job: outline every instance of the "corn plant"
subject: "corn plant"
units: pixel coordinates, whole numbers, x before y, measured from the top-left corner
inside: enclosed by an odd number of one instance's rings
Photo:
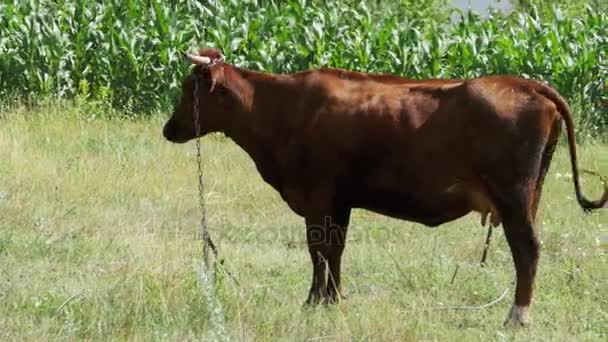
[[[485,17],[469,12],[450,10],[444,0],[417,1],[291,0],[178,0],[169,2],[158,0],[120,0],[98,1],[76,0],[51,1],[31,0],[6,0],[0,6],[0,98],[14,98],[32,102],[49,97],[101,99],[115,109],[134,115],[169,110],[178,91],[180,81],[187,69],[180,54],[193,47],[214,46],[222,49],[230,62],[243,67],[282,73],[323,66],[344,68],[369,72],[393,73],[412,78],[448,77],[461,78],[491,74],[508,73],[545,80],[558,89],[576,109],[579,121],[593,133],[605,133],[608,129],[607,95],[608,13],[590,8],[577,17],[568,16],[557,6],[544,6],[541,12],[532,7],[520,12],[506,13],[492,12]]]

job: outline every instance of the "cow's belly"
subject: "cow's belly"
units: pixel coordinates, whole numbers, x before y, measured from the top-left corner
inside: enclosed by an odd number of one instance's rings
[[[399,219],[411,221],[423,224],[429,226],[436,226],[459,218],[469,213],[472,209],[468,198],[462,194],[454,194],[446,193],[433,196],[429,196],[429,194],[419,195],[402,192],[382,190],[361,191],[352,197],[352,207],[369,210],[384,215]]]

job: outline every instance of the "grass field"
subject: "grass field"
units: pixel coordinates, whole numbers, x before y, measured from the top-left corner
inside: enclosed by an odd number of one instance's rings
[[[249,158],[230,141],[216,136],[203,139],[209,226],[223,258],[240,283],[224,278],[216,295],[222,309],[210,312],[199,279],[202,246],[196,238],[199,226],[194,144],[174,145],[162,140],[163,117],[143,120],[98,119],[88,120],[75,109],[56,106],[35,112],[21,111],[0,114],[0,341],[49,340],[212,340],[224,335],[234,340],[337,341],[364,340],[428,340],[605,341],[608,334],[608,297],[606,253],[595,240],[608,229],[607,211],[584,215],[574,200],[567,150],[559,148],[547,180],[537,227],[543,245],[530,328],[506,329],[501,325],[511,304],[514,273],[510,254],[501,230],[497,228],[487,268],[478,267],[485,232],[475,214],[434,229],[361,211],[354,213],[344,260],[344,289],[348,298],[336,307],[302,310],[310,280],[310,263],[305,244],[303,220],[292,213],[273,190],[262,181]],[[587,144],[578,146],[581,166],[608,174],[608,145]],[[447,305],[480,305],[496,298],[508,287],[508,298],[498,304],[479,311],[436,310]],[[585,176],[584,191],[594,199],[600,193],[599,181]]]

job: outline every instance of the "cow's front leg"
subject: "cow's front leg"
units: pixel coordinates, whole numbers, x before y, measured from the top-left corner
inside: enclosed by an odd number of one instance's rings
[[[324,226],[324,220],[320,217],[308,216],[306,219],[306,232],[308,248],[310,255],[313,269],[312,278],[312,282],[306,304],[315,305],[325,300],[327,296],[327,288],[326,290],[327,279],[326,275],[327,269],[327,258],[328,254],[327,247],[325,243],[325,236],[326,230]]]
[[[346,232],[350,215],[350,208],[343,208],[340,210],[333,210],[329,211],[324,215],[315,215],[307,216],[306,220],[307,230],[307,240],[313,268],[312,282],[308,298],[306,304],[317,304],[321,302],[334,302],[339,300],[341,279],[340,272],[341,258],[345,245]]]
[[[336,210],[333,216],[326,218],[326,227],[328,227],[328,244],[327,248],[328,252],[328,268],[327,288],[328,300],[331,302],[336,302],[340,300],[341,296],[341,259],[343,251],[345,247],[347,230],[349,222],[351,209],[349,208],[341,208],[340,210]]]

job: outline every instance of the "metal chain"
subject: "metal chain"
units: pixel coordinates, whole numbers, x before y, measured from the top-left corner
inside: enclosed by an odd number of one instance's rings
[[[204,188],[202,165],[202,158],[200,137],[199,102],[199,79],[195,78],[194,82],[193,97],[193,113],[196,137],[196,152],[199,192],[199,203],[201,214],[201,235],[200,237],[203,241],[203,256],[204,268],[201,277],[203,287],[205,292],[205,299],[208,309],[211,313],[210,322],[212,327],[211,331],[215,336],[215,340],[230,341],[226,332],[225,320],[221,304],[215,293],[216,273],[216,269],[218,258],[218,252],[210,236],[207,224],[205,207]],[[211,259],[211,252],[213,255],[213,262]]]
[[[193,111],[196,139],[196,146],[197,156],[196,154],[198,172],[199,203],[201,214],[201,235],[200,237],[203,241],[203,252],[204,264],[207,270],[207,271],[211,270],[210,274],[213,275],[213,270],[211,262],[211,254],[212,252],[215,259],[214,264],[218,254],[217,250],[210,236],[207,225],[205,204],[203,175],[202,164],[202,159],[200,137],[199,105],[199,95],[198,91],[199,87],[199,80],[195,77],[193,95]]]
[[[199,205],[201,213],[201,228],[200,237],[203,242],[203,258],[205,269],[212,281],[215,281],[215,269],[218,263],[218,251],[209,233],[206,217],[206,210],[204,194],[204,187],[202,163],[202,158],[200,136],[199,100],[199,79],[195,78],[194,82],[193,97],[193,115],[195,127],[196,139],[196,152],[199,194]],[[227,268],[224,264],[224,260],[219,260],[219,263],[224,273],[232,279],[236,285],[241,285],[236,278]],[[213,263],[211,259],[211,254],[213,254]]]

